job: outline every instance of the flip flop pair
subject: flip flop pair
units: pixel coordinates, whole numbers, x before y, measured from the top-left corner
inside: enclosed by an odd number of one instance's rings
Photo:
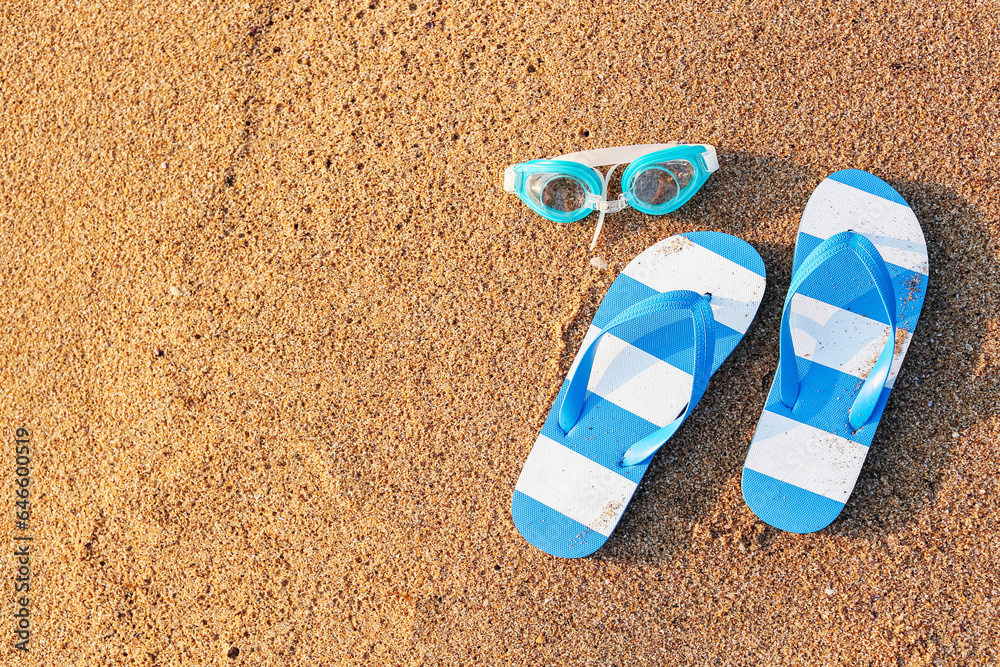
[[[617,525],[653,457],[695,409],[714,374],[745,335],[759,307],[766,286],[765,267],[758,253],[746,241],[719,232],[694,232],[670,237],[645,250],[622,271],[604,298],[517,481],[511,505],[514,524],[528,542],[551,555],[572,558],[590,555],[604,544]],[[825,527],[840,513],[855,483],[919,315],[927,281],[926,244],[913,212],[890,186],[868,173],[849,169],[824,180],[808,202],[797,239],[792,285],[783,311],[779,368],[748,455],[742,483],[746,502],[761,519],[786,531],[809,532]]]

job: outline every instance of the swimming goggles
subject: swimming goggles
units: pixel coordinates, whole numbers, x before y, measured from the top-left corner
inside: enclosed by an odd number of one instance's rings
[[[660,215],[674,211],[688,201],[719,166],[715,148],[711,145],[670,143],[648,144],[581,151],[547,159],[533,160],[508,167],[504,173],[504,190],[515,194],[539,215],[556,222],[567,223],[582,219],[592,211],[599,211],[598,223],[590,249],[596,246],[606,213],[614,213],[630,207],[651,215]],[[621,179],[622,193],[615,199],[607,200],[608,184],[615,169],[622,164],[629,164]],[[605,176],[596,168],[613,164]]]

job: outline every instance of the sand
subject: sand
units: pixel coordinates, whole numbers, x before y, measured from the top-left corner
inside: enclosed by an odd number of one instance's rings
[[[1000,510],[998,390],[1000,386],[1000,192],[995,177],[1000,158],[1000,15],[994,2],[719,2],[350,2],[36,1],[0,5],[0,265],[0,415],[4,615],[0,663],[14,665],[992,665],[1000,662]],[[769,289],[756,322],[681,431],[656,458],[611,541],[591,558],[556,560],[527,545],[510,522],[509,503],[518,474],[603,292],[628,260],[668,234],[715,229],[741,236],[757,248],[768,266]],[[866,169],[887,180],[913,205],[928,240],[932,269],[924,312],[865,467],[842,517],[820,533],[794,536],[763,525],[741,502],[740,470],[777,361],[779,320],[799,217],[811,190],[833,170]],[[595,253],[587,251],[596,217],[562,226],[541,219],[500,187],[507,164],[581,149],[675,139],[717,145],[721,168],[685,208],[661,218],[628,211],[609,217]],[[30,654],[15,649],[15,536],[32,535]],[[30,431],[32,510],[28,531],[15,529],[15,439],[21,426]]]

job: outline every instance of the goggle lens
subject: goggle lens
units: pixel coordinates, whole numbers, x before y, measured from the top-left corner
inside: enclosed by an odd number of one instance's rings
[[[567,176],[549,173],[536,173],[529,176],[526,185],[526,189],[529,195],[538,204],[560,212],[572,213],[584,207],[586,200],[586,189],[580,181]]]
[[[695,169],[693,164],[686,160],[673,160],[651,165],[633,178],[632,187],[635,196],[641,201],[652,206],[656,206],[665,204],[677,197],[691,182],[695,174]]]

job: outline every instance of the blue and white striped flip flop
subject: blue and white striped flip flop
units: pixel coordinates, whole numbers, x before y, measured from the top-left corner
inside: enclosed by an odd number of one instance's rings
[[[671,237],[651,246],[632,261],[615,280],[603,300],[517,482],[512,501],[512,517],[517,528],[529,543],[550,554],[570,558],[587,556],[602,546],[613,532],[657,449],[669,439],[698,403],[711,377],[740,341],[753,320],[765,290],[765,267],[758,253],[743,240],[718,232],[694,232]]]
[[[893,188],[873,175],[856,169],[833,173],[816,188],[803,213],[795,249],[791,284],[782,315],[779,365],[746,459],[742,480],[743,495],[749,507],[768,524],[790,532],[805,533],[823,529],[839,515],[852,492],[919,317],[928,281],[928,256],[923,233],[914,212]]]

